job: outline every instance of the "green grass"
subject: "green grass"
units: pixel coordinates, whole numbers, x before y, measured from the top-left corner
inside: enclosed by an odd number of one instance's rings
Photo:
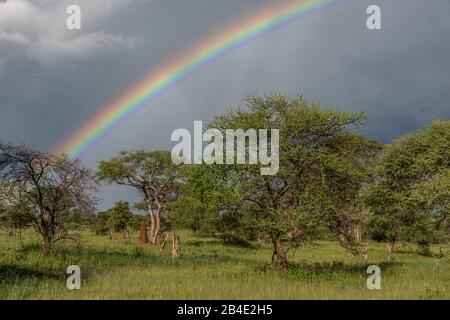
[[[299,248],[288,255],[291,268],[288,274],[280,274],[277,269],[270,265],[271,247],[264,245],[241,246],[225,245],[215,239],[195,238],[188,232],[181,232],[182,242],[182,258],[173,264],[168,247],[162,254],[156,247],[137,245],[137,233],[129,239],[123,239],[118,235],[112,241],[102,236],[97,236],[88,231],[78,232],[83,241],[83,248],[78,248],[72,242],[59,243],[50,257],[43,257],[38,237],[30,231],[25,233],[22,244],[2,230],[0,234],[0,299],[450,299],[450,260],[448,256],[449,246],[443,246],[442,251],[448,255],[442,257],[421,255],[413,245],[403,244],[392,262],[388,262],[386,246],[382,244],[370,243],[369,252],[369,263],[379,265],[382,271],[382,290],[368,290],[366,286],[366,266],[360,257],[355,257],[343,249],[336,243],[328,241],[317,241],[314,245]],[[80,290],[68,290],[65,283],[67,277],[66,270],[69,265],[80,265],[82,274],[82,286]],[[439,246],[432,246],[432,252],[439,253]]]

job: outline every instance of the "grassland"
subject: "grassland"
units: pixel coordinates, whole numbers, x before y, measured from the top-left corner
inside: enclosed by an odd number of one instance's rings
[[[450,299],[450,246],[433,246],[432,251],[436,254],[441,251],[445,255],[427,256],[421,255],[413,245],[402,244],[394,260],[389,263],[385,245],[370,242],[369,263],[379,265],[382,271],[382,290],[368,290],[366,286],[367,275],[365,262],[344,250],[336,243],[328,241],[318,241],[313,245],[299,248],[288,255],[292,265],[288,274],[281,274],[270,264],[271,250],[270,246],[253,244],[248,246],[226,245],[215,239],[195,238],[188,232],[182,232],[182,258],[173,264],[168,248],[163,254],[155,247],[137,245],[136,233],[126,240],[118,235],[112,240],[84,231],[78,233],[83,242],[83,249],[70,242],[59,243],[50,257],[43,257],[38,237],[29,231],[25,232],[22,242],[8,235],[5,230],[0,230],[0,299]],[[78,290],[68,290],[65,283],[67,277],[66,270],[69,265],[80,265],[82,274],[82,288]]]

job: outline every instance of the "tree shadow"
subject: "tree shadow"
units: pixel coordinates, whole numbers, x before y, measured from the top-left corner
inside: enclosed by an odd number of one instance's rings
[[[306,262],[294,263],[289,263],[289,268],[291,273],[298,273],[307,274],[315,276],[332,276],[337,274],[342,275],[362,275],[366,276],[367,267],[371,264],[365,264],[364,262],[358,263],[346,263],[342,261],[338,261],[318,262],[312,263],[304,261]],[[390,261],[392,262],[387,262],[375,263],[384,272],[397,268],[405,264],[397,261]]]
[[[0,265],[0,284],[4,284],[10,282],[14,282],[22,280],[31,279],[48,280],[50,279],[61,280],[65,279],[66,275],[62,272],[61,273],[50,270],[40,270],[36,268],[29,267],[25,267],[13,265]]]
[[[225,241],[218,239],[210,239],[206,240],[188,240],[183,243],[187,246],[195,246],[193,247],[209,246],[213,245],[218,246],[232,247],[239,248],[255,250],[259,249],[261,246],[258,244],[243,240]]]

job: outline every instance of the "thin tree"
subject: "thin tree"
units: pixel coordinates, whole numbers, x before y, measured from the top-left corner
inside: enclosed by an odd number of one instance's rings
[[[161,229],[161,218],[169,209],[168,204],[176,198],[177,194],[176,189],[179,167],[173,164],[170,153],[166,151],[131,151],[133,152],[122,151],[119,156],[107,161],[101,161],[97,175],[99,179],[108,182],[131,187],[137,190],[142,197],[151,223],[149,242],[156,245]]]
[[[23,214],[29,219],[34,230],[42,236],[45,253],[49,253],[54,243],[61,240],[68,239],[77,240],[69,234],[63,223],[65,213],[77,209],[88,215],[93,213],[96,200],[93,195],[97,190],[97,184],[94,176],[90,170],[83,167],[78,160],[72,161],[63,155],[57,155],[33,150],[25,145],[0,144],[0,179],[6,182],[9,187],[7,196],[9,203],[21,209]]]

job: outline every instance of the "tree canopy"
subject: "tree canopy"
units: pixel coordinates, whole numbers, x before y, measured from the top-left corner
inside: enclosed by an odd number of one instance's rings
[[[435,235],[432,225],[437,224],[440,228],[444,227],[448,228],[448,219],[450,203],[450,181],[449,177],[450,167],[450,121],[435,121],[429,126],[422,129],[416,133],[403,136],[385,147],[376,170],[376,178],[373,184],[368,186],[365,196],[365,202],[370,207],[374,214],[372,226],[378,230],[379,238],[390,241],[393,252],[395,243],[402,237],[406,239],[415,240],[420,244],[425,245],[429,243]],[[448,231],[443,233],[448,235]]]
[[[228,221],[243,228],[246,234],[265,239],[271,242],[282,270],[287,270],[286,256],[283,243],[293,243],[307,239],[310,228],[314,226],[316,219],[324,219],[339,232],[346,231],[337,219],[339,213],[354,205],[362,184],[367,180],[369,172],[368,167],[371,158],[378,151],[378,144],[363,137],[358,131],[365,118],[363,113],[351,113],[322,108],[307,101],[302,97],[292,99],[277,94],[266,97],[248,97],[246,108],[231,111],[227,114],[215,118],[209,126],[220,130],[233,129],[279,129],[280,135],[280,166],[278,174],[271,176],[260,175],[259,165],[223,165],[213,171],[222,189],[226,191],[219,207],[222,221]]]
[[[107,161],[101,161],[99,164],[99,170],[97,176],[100,180],[126,186],[131,187],[138,191],[141,195],[151,221],[150,242],[155,245],[161,229],[161,216],[167,212],[168,208],[168,203],[176,199],[177,194],[176,189],[178,175],[180,168],[172,163],[170,152],[164,151],[122,151],[119,156]]]
[[[92,214],[95,209],[96,200],[93,195],[97,189],[97,184],[91,171],[81,166],[80,161],[71,161],[66,157],[33,150],[24,145],[2,144],[0,148],[0,179],[8,186],[7,193],[8,202],[10,206],[14,207],[27,217],[34,229],[42,236],[47,253],[53,244],[58,241],[71,238],[63,222],[64,215],[71,210],[79,210],[87,215]]]

